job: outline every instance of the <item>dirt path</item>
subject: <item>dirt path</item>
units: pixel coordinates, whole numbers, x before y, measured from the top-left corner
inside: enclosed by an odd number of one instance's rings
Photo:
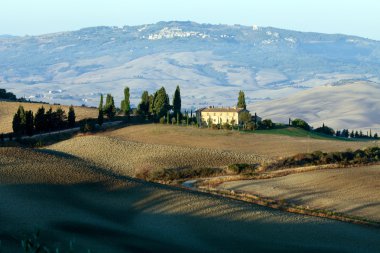
[[[309,206],[315,209],[322,209],[345,213],[351,215],[364,217],[380,222],[380,166],[363,167],[340,169],[334,169],[322,170],[293,174],[287,176],[260,180],[247,180],[227,182],[220,185],[218,189],[240,190],[279,200],[283,199],[288,202],[304,206]]]

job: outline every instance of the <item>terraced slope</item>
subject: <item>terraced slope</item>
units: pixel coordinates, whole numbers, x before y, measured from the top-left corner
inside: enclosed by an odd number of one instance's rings
[[[33,231],[37,228],[41,229],[43,241],[56,247],[65,248],[72,239],[75,252],[86,252],[87,248],[94,252],[247,252],[379,252],[380,248],[378,241],[380,230],[361,226],[317,218],[285,213],[245,203],[138,181],[112,173],[109,169],[105,170],[69,155],[14,148],[0,148],[0,238],[3,252],[18,252],[20,241],[24,234]]]

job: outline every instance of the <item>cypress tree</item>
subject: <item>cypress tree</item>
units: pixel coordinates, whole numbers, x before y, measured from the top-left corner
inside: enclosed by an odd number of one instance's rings
[[[25,129],[26,121],[26,116],[24,108],[20,105],[15,115],[14,116],[12,123],[13,132],[17,135],[21,135],[25,133],[26,127]]]
[[[154,95],[152,94],[150,95],[149,96],[149,109],[148,111],[150,115],[153,115],[154,114],[154,110],[153,106],[154,102]]]
[[[21,135],[21,119],[19,113],[15,113],[14,117],[13,118],[12,125],[13,131],[15,135]]]
[[[177,113],[177,125],[179,125],[179,113]]]
[[[71,128],[75,126],[75,120],[76,118],[74,108],[72,105],[69,107],[68,118],[68,126]]]
[[[103,126],[102,125],[104,121],[104,114],[103,110],[99,110],[98,113],[97,124],[98,122],[99,126]]]
[[[124,100],[121,101],[121,109],[124,114],[125,115],[129,115],[130,111],[130,92],[129,87],[125,87],[124,92]]]
[[[156,117],[156,119],[158,119],[166,115],[168,110],[170,109],[169,98],[164,87],[161,87],[155,94],[153,102],[153,111]]]
[[[25,115],[26,120],[25,121],[25,132],[28,136],[32,136],[34,132],[34,119],[33,112],[30,110],[26,112]]]
[[[42,106],[37,110],[34,121],[35,129],[36,132],[43,132],[45,129],[45,108]]]
[[[100,101],[98,109],[101,110],[103,110],[103,94],[101,94]]]
[[[104,106],[104,111],[108,118],[110,119],[114,117],[116,113],[116,108],[114,104],[114,99],[111,94],[107,94],[105,108]]]
[[[246,109],[245,95],[243,91],[240,91],[239,94],[237,106],[238,108],[242,108]]]
[[[48,111],[46,111],[44,119],[45,122],[44,126],[45,124],[45,130],[50,131],[53,129],[53,114],[51,106]]]
[[[149,95],[148,91],[144,91],[142,94],[141,99],[141,101],[138,106],[138,113],[145,116],[149,114],[149,106],[150,108],[149,99]]]
[[[60,107],[59,106],[53,114],[53,119],[54,129],[61,129],[65,127],[66,114],[64,110]]]
[[[177,86],[173,97],[173,110],[175,115],[180,114],[181,112],[181,97],[180,90],[179,86]]]
[[[104,118],[103,103],[103,94],[101,94],[100,102],[99,105],[98,110],[98,114],[97,123],[100,125],[98,126],[102,126],[103,122],[104,122]]]
[[[169,123],[170,119],[170,113],[168,110],[166,118],[167,122],[165,123],[169,124],[170,122]]]

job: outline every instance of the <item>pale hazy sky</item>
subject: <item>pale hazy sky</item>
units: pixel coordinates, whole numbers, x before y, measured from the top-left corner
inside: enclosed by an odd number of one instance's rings
[[[0,34],[26,35],[32,35],[63,31],[75,30],[85,27],[104,25],[113,26],[134,25],[176,20],[185,21],[189,20],[202,23],[223,24],[235,24],[267,26],[303,31],[309,31],[329,33],[341,33],[365,37],[380,40],[380,0],[374,0],[132,0],[38,0],[0,0]]]

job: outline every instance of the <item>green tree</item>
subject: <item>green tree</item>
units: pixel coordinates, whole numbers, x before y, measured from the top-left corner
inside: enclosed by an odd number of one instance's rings
[[[156,117],[158,119],[166,115],[168,110],[170,109],[169,98],[164,87],[161,87],[155,94],[153,104],[153,110]]]
[[[37,132],[41,132],[45,131],[45,109],[42,105],[37,111],[35,115],[34,123],[35,127],[35,131]]]
[[[29,111],[26,111],[25,116],[26,119],[25,124],[25,132],[28,136],[32,136],[34,132],[34,118],[33,113],[30,109]]]
[[[18,136],[23,134],[25,129],[25,122],[26,120],[24,108],[21,106],[19,106],[19,107],[13,118],[12,125],[13,130],[14,134]]]
[[[148,91],[144,91],[142,94],[141,99],[141,101],[138,106],[138,113],[141,115],[145,115],[143,116],[149,115],[149,111],[150,103],[149,95]]]
[[[154,110],[153,106],[154,100],[154,95],[152,94],[150,95],[149,96],[149,114],[152,115],[154,114]]]
[[[114,103],[114,99],[111,94],[107,94],[106,101],[106,103],[104,107],[104,112],[107,116],[110,120],[111,119],[115,116],[116,112],[116,108]]]
[[[104,104],[103,99],[103,94],[101,94],[100,99],[99,105],[98,108],[99,110],[103,110],[103,102]]]
[[[275,126],[274,125],[271,119],[265,119],[263,120],[262,120],[260,124],[260,128],[267,129],[271,129]]]
[[[48,131],[52,131],[54,126],[53,123],[53,112],[51,106],[48,111],[46,111],[44,119],[45,123],[45,130]]]
[[[176,120],[177,124],[178,126],[180,122],[180,116],[179,115],[181,114],[177,113],[177,122]]]
[[[53,123],[54,129],[60,129],[65,128],[66,112],[60,107],[59,106],[53,114]]]
[[[297,119],[299,118],[292,120],[292,122],[291,122],[293,127],[296,127],[301,128],[307,131],[310,131],[311,128],[309,124],[305,121],[301,119]]]
[[[323,124],[323,126],[315,129],[314,131],[320,133],[333,136],[335,133],[335,131],[331,128]]]
[[[99,108],[97,122],[99,125],[99,126],[103,126],[102,125],[104,121],[104,114],[103,110],[100,110]]]
[[[237,106],[238,108],[242,108],[246,109],[245,94],[243,91],[239,91],[239,94]]]
[[[173,107],[173,111],[175,115],[180,114],[181,114],[181,97],[180,90],[179,86],[177,86],[173,97],[173,104],[172,102]]]
[[[125,87],[124,90],[124,100],[121,101],[121,110],[124,114],[128,116],[130,113],[130,91],[129,87]]]
[[[247,111],[243,111],[245,112],[241,112],[239,116],[239,121],[243,123],[244,124],[248,124],[246,123],[251,122],[252,118],[251,114]]]
[[[74,109],[75,108],[71,105],[69,108],[68,117],[68,126],[71,128],[75,126],[75,121],[76,117]]]

